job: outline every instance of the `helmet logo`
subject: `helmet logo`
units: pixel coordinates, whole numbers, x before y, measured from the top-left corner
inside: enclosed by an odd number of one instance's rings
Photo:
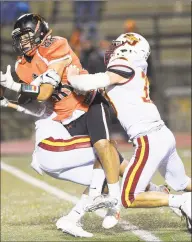
[[[128,34],[124,34],[126,35],[124,36],[129,44],[132,46],[134,46],[141,40],[139,39],[132,34],[126,33]]]

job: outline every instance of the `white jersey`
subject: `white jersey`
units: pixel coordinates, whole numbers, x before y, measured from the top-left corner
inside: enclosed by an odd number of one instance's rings
[[[109,87],[106,90],[107,94],[114,106],[117,112],[118,118],[131,140],[135,137],[145,133],[157,126],[164,123],[163,122],[157,109],[157,108],[150,99],[149,94],[149,82],[146,75],[147,67],[147,61],[131,63],[124,59],[118,59],[120,58],[110,61],[107,68],[115,68],[116,70],[127,71],[132,69],[135,73],[133,77],[124,81],[123,83],[119,83]]]

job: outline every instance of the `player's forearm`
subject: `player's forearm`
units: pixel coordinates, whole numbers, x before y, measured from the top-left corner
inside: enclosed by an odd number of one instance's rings
[[[110,85],[112,85],[118,83],[119,83],[125,80],[125,78],[117,74],[108,71],[104,73],[88,74],[76,75],[72,76],[68,76],[68,80],[74,88],[80,90],[85,91],[89,91],[95,89],[104,88]]]
[[[80,90],[85,91],[89,91],[95,89],[103,88],[111,84],[110,79],[107,73],[98,73],[94,74],[90,74],[78,75],[68,77],[68,80],[74,88]]]
[[[47,84],[41,84],[41,86],[37,86],[25,84],[21,84],[21,88],[19,92],[18,101],[19,104],[25,104],[32,101],[32,100],[45,101],[49,99],[53,92],[54,88],[51,84],[45,83]]]
[[[44,101],[48,100],[51,96],[53,92],[54,88],[51,84],[43,84],[40,86],[40,90],[38,95],[37,98],[38,101]]]
[[[4,103],[0,103],[5,105],[1,105],[1,106],[10,108],[16,110],[18,112],[27,114],[33,116],[37,117],[41,117],[43,115],[44,109],[43,112],[35,112],[21,106],[16,103],[11,102],[8,100],[4,98],[5,103],[4,101]]]
[[[16,103],[14,103],[10,101],[4,97],[1,97],[1,107],[5,107],[13,109],[19,112],[22,112],[27,113],[32,115],[31,112],[23,107],[20,106]]]

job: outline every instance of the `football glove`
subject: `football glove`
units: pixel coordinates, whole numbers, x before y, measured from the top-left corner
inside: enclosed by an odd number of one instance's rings
[[[7,107],[9,103],[8,99],[7,99],[4,97],[0,97],[0,107]]]
[[[11,73],[11,67],[9,64],[7,67],[7,70],[5,74],[4,75],[1,71],[0,75],[1,77],[0,81],[0,85],[11,90],[16,91],[14,92],[19,92],[21,88],[21,84],[14,81],[12,76]]]
[[[51,84],[55,89],[58,86],[61,81],[61,79],[59,75],[55,70],[51,69],[48,70],[36,78],[35,80],[31,82],[31,85],[40,86],[42,84]]]

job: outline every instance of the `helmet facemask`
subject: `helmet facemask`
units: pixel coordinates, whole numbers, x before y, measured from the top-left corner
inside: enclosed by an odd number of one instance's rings
[[[12,31],[13,47],[15,51],[16,51],[18,55],[30,56],[31,57],[34,55],[36,50],[41,43],[45,40],[47,36],[51,34],[51,30],[49,28],[48,24],[40,15],[29,13],[30,14],[25,14],[18,18],[14,26],[14,30]]]
[[[120,46],[124,44],[120,41],[114,41],[116,40],[112,41],[112,43],[109,48],[105,53],[104,60],[105,65],[107,66],[109,62],[109,61],[114,53],[114,51]]]
[[[126,33],[128,34],[123,34],[119,36],[116,40],[112,41],[112,45],[108,51],[106,51],[105,58],[105,62],[106,66],[111,60],[118,58],[123,58],[131,60],[129,61],[142,60],[147,60],[150,53],[150,47],[148,43],[143,37],[138,34],[132,33]]]
[[[18,54],[19,55],[31,55],[37,47],[41,42],[40,38],[35,36],[34,32],[29,28],[24,29],[22,32],[16,29],[12,32],[13,43],[13,47],[14,49]]]
[[[105,53],[105,57],[104,59],[105,65],[108,65],[109,61],[112,57],[117,58],[126,58],[127,54],[128,51],[130,53],[135,50],[131,50],[133,49],[126,46],[125,48],[125,46],[127,43],[127,41],[121,41],[113,40],[111,45],[109,49]]]

